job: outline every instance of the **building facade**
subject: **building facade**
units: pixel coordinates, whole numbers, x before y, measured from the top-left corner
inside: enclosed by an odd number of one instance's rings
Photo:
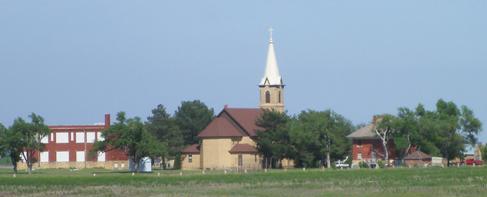
[[[359,162],[364,162],[370,165],[376,165],[378,160],[384,160],[385,152],[384,148],[380,139],[377,135],[375,131],[376,126],[379,120],[375,115],[371,123],[353,132],[346,137],[352,140],[352,166],[358,166]],[[389,163],[393,164],[393,161],[396,157],[394,150],[394,143],[391,139],[387,145],[389,156]]]
[[[252,169],[258,169],[262,168],[262,159],[256,148],[256,133],[260,128],[256,125],[256,121],[265,110],[275,110],[280,112],[284,112],[284,98],[283,94],[284,86],[279,70],[276,59],[272,34],[269,41],[265,73],[259,85],[259,108],[230,108],[226,106],[209,124],[204,130],[199,133],[200,143],[186,147],[182,152],[182,168],[185,169]],[[293,162],[286,162],[282,162],[284,167]]]
[[[37,155],[36,159],[38,162],[32,167],[37,168],[90,168],[97,167],[111,169],[128,169],[128,159],[126,154],[120,150],[111,150],[104,152],[99,152],[95,154],[90,154],[91,151],[95,142],[100,140],[104,140],[101,134],[102,131],[110,127],[110,115],[106,113],[104,124],[94,125],[58,125],[48,126],[51,132],[49,135],[42,138],[41,143],[45,144],[44,149],[36,154]],[[24,168],[27,166],[21,161],[19,168]]]

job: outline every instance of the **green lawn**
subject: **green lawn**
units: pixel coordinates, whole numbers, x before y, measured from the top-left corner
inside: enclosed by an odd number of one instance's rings
[[[323,170],[316,169],[304,171],[298,169],[285,171],[279,170],[273,170],[266,173],[262,171],[243,173],[230,172],[225,174],[221,171],[213,171],[203,174],[199,171],[184,171],[181,177],[179,171],[157,171],[153,173],[131,175],[131,173],[96,169],[90,169],[75,171],[56,169],[35,171],[32,175],[21,173],[14,178],[10,169],[0,169],[0,196],[17,196],[21,195],[36,196],[173,196],[375,196],[471,196],[487,196],[487,168],[481,167],[470,167],[468,168],[451,168],[443,169],[439,168],[419,169],[386,169],[374,170],[370,169],[352,170]]]

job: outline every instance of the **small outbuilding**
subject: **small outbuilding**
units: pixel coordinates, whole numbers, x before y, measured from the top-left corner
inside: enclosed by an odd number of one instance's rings
[[[194,144],[184,148],[182,151],[182,161],[181,165],[182,169],[200,169],[200,145],[198,144]]]
[[[429,155],[419,150],[413,151],[415,152],[410,153],[404,157],[404,162],[406,166],[411,167],[423,167],[430,166],[432,161],[432,157]]]

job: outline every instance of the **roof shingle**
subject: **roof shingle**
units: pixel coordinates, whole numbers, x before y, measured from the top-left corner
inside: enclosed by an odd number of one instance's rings
[[[363,127],[355,131],[347,136],[347,138],[358,139],[377,139],[378,137],[374,131],[374,126],[373,124],[369,124],[369,125]]]
[[[259,128],[256,124],[256,120],[261,116],[262,112],[263,111],[259,108],[225,108],[224,111],[226,111],[237,123],[238,124],[247,132],[249,136],[256,136],[256,132]]]
[[[229,151],[231,154],[240,153],[257,153],[257,152],[256,148],[248,144],[237,144],[232,147],[233,148]]]
[[[208,126],[202,131],[198,134],[198,137],[239,137],[244,135],[233,125],[226,118],[220,117],[216,117],[216,118],[212,120]]]
[[[185,154],[200,154],[200,145],[198,144],[194,144],[190,145],[184,148],[181,152]]]
[[[409,154],[404,157],[404,160],[418,160],[429,159],[433,158],[429,155],[421,151],[418,150]]]

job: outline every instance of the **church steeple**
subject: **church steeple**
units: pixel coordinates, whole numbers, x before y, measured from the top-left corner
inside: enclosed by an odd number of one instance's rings
[[[283,112],[284,110],[284,105],[283,90],[284,86],[282,78],[280,74],[277,62],[274,48],[274,44],[272,36],[272,28],[269,30],[270,34],[269,43],[267,55],[266,66],[264,75],[259,85],[260,99],[260,107],[264,109],[268,109]]]
[[[269,31],[270,33],[269,44],[268,48],[266,66],[264,75],[259,85],[283,85],[282,79],[279,70],[277,62],[275,53],[273,40],[272,35],[272,27]]]

